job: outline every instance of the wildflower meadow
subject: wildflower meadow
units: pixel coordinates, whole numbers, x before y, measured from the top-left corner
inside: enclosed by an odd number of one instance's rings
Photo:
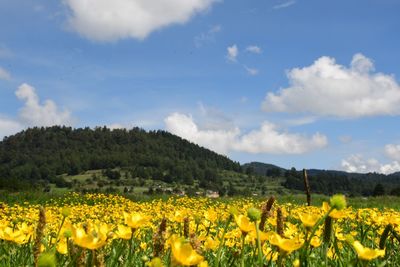
[[[224,200],[216,200],[184,197],[140,202],[135,202],[117,195],[90,194],[82,195],[72,193],[62,199],[50,201],[43,205],[25,203],[10,205],[1,202],[0,211],[0,266],[400,266],[400,212],[392,209],[379,209],[371,208],[355,209],[347,206],[345,196],[336,195],[320,206],[295,205],[288,203],[279,203],[279,199],[272,197],[263,201],[247,198]]]

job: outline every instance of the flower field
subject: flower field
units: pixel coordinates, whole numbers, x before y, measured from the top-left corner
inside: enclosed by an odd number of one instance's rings
[[[246,198],[220,201],[203,198],[174,198],[144,202],[134,202],[123,197],[98,194],[83,195],[71,194],[61,200],[50,201],[42,206],[25,203],[14,205],[0,202],[0,266],[400,266],[400,211],[391,209],[354,209],[346,206],[346,199],[340,195],[334,196],[320,207],[282,203],[273,198],[263,201]]]

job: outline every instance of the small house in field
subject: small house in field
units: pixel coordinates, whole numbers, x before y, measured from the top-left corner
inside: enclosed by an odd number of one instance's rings
[[[209,189],[206,193],[206,197],[211,198],[219,198],[219,193],[215,191],[210,191]]]

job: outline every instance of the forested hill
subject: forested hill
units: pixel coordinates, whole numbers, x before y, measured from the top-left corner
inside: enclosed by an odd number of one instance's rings
[[[31,128],[9,137],[4,138],[0,143],[0,188],[9,185],[16,187],[28,186],[38,181],[63,183],[59,179],[58,175],[66,173],[73,175],[87,170],[102,169],[112,169],[117,167],[128,168],[133,177],[151,178],[168,182],[174,181],[189,184],[193,183],[193,179],[211,185],[215,182],[218,170],[224,170],[239,171],[241,168],[239,163],[233,161],[228,158],[189,142],[179,137],[164,131],[146,131],[140,128],[111,130],[105,127],[92,129],[88,128],[75,128],[54,126],[45,128]]]

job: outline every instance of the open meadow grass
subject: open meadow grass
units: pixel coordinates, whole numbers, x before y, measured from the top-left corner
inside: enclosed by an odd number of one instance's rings
[[[341,195],[330,197],[313,195],[313,206],[306,206],[304,195],[283,196],[276,199],[246,198],[226,198],[215,200],[204,198],[174,197],[135,201],[116,195],[69,193],[65,195],[42,196],[15,194],[2,195],[0,205],[0,266],[276,266],[400,266],[400,215],[398,199],[386,197],[369,199],[357,198],[347,200]]]

